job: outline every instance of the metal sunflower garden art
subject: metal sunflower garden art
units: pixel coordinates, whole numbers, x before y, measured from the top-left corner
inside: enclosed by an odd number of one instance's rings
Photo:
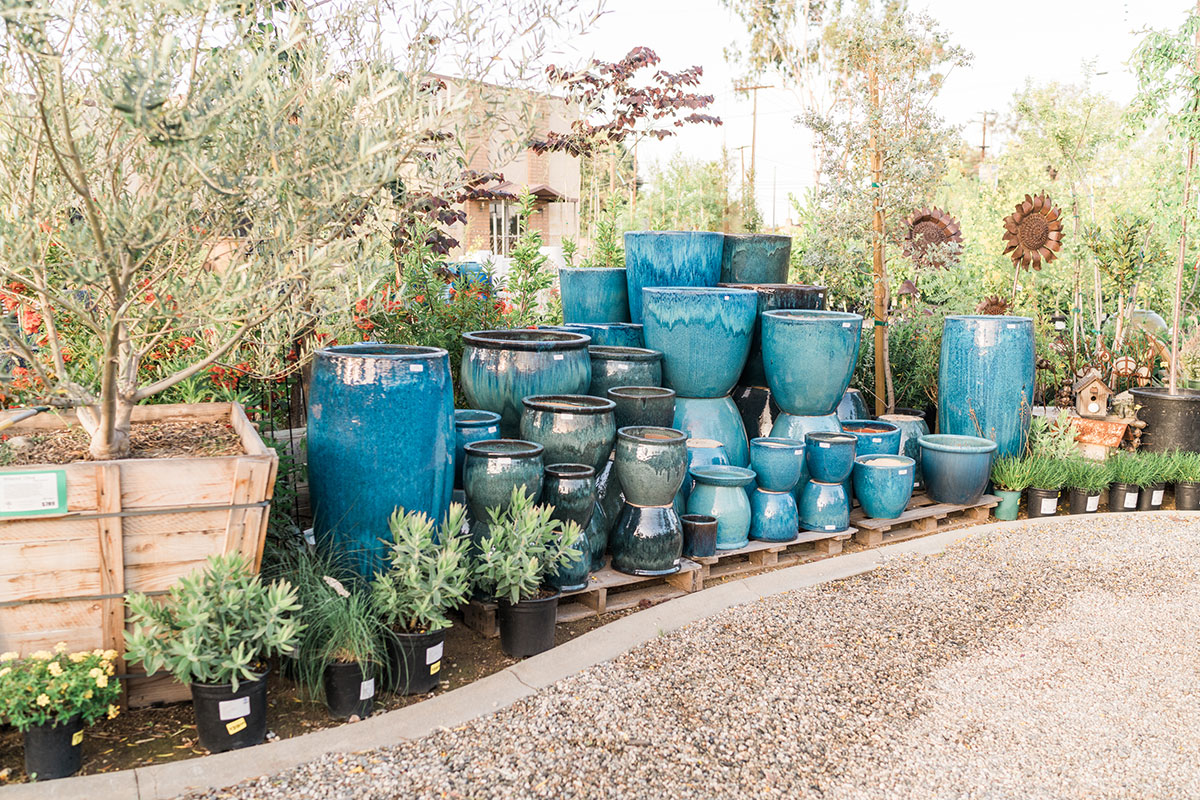
[[[916,211],[906,219],[907,227],[903,252],[919,266],[940,268],[944,266],[943,260],[938,253],[939,247],[930,252],[931,245],[962,243],[962,234],[957,220],[950,214],[936,207],[930,208],[926,207]]]
[[[1033,198],[1027,194],[1023,202],[1016,204],[1015,212],[1004,219],[1005,231],[1002,238],[1008,243],[1004,254],[1010,254],[1014,265],[1027,269],[1031,267],[1039,271],[1042,264],[1054,261],[1062,245],[1063,234],[1060,209],[1054,207],[1049,197],[1042,193]]]

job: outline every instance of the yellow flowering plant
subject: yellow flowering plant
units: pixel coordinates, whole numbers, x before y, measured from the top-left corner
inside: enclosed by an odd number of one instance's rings
[[[0,654],[0,718],[22,731],[38,725],[64,723],[78,714],[87,726],[104,717],[112,718],[117,715],[121,690],[119,682],[115,677],[116,651],[99,649],[68,653],[65,643],[61,643],[52,651],[36,651],[24,657],[12,652]]]

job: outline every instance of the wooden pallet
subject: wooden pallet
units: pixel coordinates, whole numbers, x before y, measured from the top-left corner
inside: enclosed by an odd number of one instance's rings
[[[746,547],[718,552],[713,556],[705,557],[692,557],[702,568],[699,578],[702,589],[707,582],[786,566],[841,554],[843,542],[855,535],[855,528],[849,528],[843,531],[835,533],[801,531],[797,537],[789,542],[775,542],[751,541]]]
[[[991,495],[983,495],[977,503],[970,505],[961,505],[938,503],[923,493],[914,495],[906,511],[894,519],[872,519],[865,516],[861,508],[851,513],[851,524],[856,527],[855,542],[866,547],[875,547],[987,521],[991,511],[999,502],[999,498]]]

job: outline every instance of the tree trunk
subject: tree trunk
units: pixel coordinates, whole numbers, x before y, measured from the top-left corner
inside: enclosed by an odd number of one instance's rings
[[[1178,394],[1178,363],[1183,279],[1187,242],[1187,224],[1190,201],[1191,180],[1196,154],[1196,139],[1189,137],[1185,173],[1184,195],[1181,214],[1181,229],[1176,267],[1175,288],[1173,301],[1168,390],[1170,395]],[[1194,42],[1196,52],[1193,68],[1193,79],[1200,75],[1200,29],[1196,30]],[[1196,13],[1200,15],[1200,0],[1197,0]],[[1195,79],[1191,85],[1195,86]]]
[[[868,72],[870,100],[873,115],[868,144],[873,184],[873,290],[873,297],[875,373],[875,412],[877,416],[886,413],[892,402],[890,367],[888,361],[886,329],[888,316],[886,275],[884,253],[884,218],[882,179],[882,156],[877,128],[878,124],[879,94],[877,71],[872,66]]]

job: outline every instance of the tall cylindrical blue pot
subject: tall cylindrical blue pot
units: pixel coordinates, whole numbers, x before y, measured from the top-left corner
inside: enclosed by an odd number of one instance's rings
[[[625,323],[630,322],[627,283],[624,268],[583,267],[579,268],[562,268],[559,272],[560,294],[562,302],[564,323]]]
[[[500,438],[500,414],[489,411],[470,409],[455,409],[455,416],[454,489],[463,489],[462,475],[465,456],[464,449],[466,444],[474,442]]]
[[[941,434],[984,437],[998,443],[997,457],[1022,455],[1028,434],[1034,398],[1035,356],[1033,320],[1025,317],[973,315],[969,316],[948,316],[944,323],[939,370],[938,395],[938,429]]]
[[[678,232],[644,231],[625,233],[625,252],[627,287],[631,320],[635,323],[642,323],[642,289],[646,287],[668,286],[677,287],[712,287],[720,279],[724,234],[712,232]]]
[[[363,343],[325,348],[315,355],[309,403],[308,434],[308,467],[315,536],[321,549],[344,556],[358,573],[369,578],[384,566],[388,519],[397,507],[441,521],[448,508],[452,493],[455,432],[452,384],[448,353],[441,348]]]

